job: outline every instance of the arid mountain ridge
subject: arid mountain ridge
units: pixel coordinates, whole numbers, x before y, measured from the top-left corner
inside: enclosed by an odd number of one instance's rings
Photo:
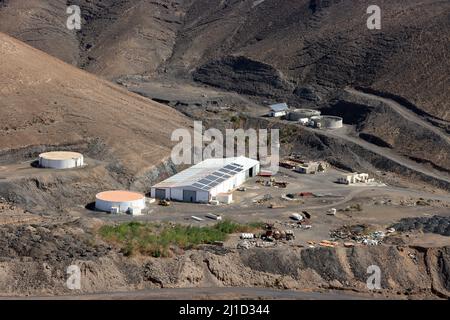
[[[16,37],[55,56],[108,79],[137,74],[154,76],[167,73],[180,77],[192,77],[202,82],[230,90],[274,98],[286,98],[299,105],[328,99],[331,91],[347,86],[362,86],[403,97],[431,116],[448,121],[450,116],[448,101],[450,65],[448,45],[450,38],[450,5],[447,1],[429,0],[395,1],[378,1],[382,14],[382,30],[368,30],[366,25],[368,1],[355,2],[350,0],[330,1],[301,0],[297,1],[281,0],[251,1],[225,0],[92,1],[80,0],[70,2],[80,6],[83,17],[82,29],[76,33],[65,27],[66,3],[56,0],[0,1],[0,30]],[[276,81],[267,83],[257,80],[258,74]],[[255,64],[262,68],[262,73],[254,74]],[[254,75],[258,83],[251,80]]]
[[[369,30],[366,25],[368,1],[358,1],[271,0],[259,1],[216,0],[98,1],[77,0],[70,3],[81,6],[82,27],[79,31],[66,29],[67,2],[54,0],[0,1],[0,30],[56,57],[96,75],[123,84],[123,79],[134,78],[138,83],[143,79],[165,83],[182,82],[199,86],[209,86],[220,91],[236,93],[261,105],[285,100],[293,107],[320,108],[323,112],[344,116],[345,123],[356,126],[354,135],[389,152],[397,153],[406,160],[414,162],[448,178],[450,170],[449,143],[450,120],[449,91],[450,64],[448,44],[450,39],[450,5],[447,1],[419,0],[394,2],[381,0],[377,5],[382,9],[382,30]],[[346,93],[345,88],[353,88],[397,101],[401,105],[398,109],[378,100],[372,100]],[[405,110],[415,115],[405,117]],[[151,99],[153,94],[143,94]]]

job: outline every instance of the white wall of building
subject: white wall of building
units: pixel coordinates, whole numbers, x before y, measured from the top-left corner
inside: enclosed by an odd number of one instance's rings
[[[281,117],[286,115],[286,111],[280,111],[274,112],[276,111],[271,111],[270,114],[271,117]]]
[[[164,189],[166,192],[166,198],[177,201],[184,201],[183,190],[187,190],[196,191],[196,202],[209,202],[211,198],[216,196],[221,193],[228,193],[233,190],[237,188],[247,181],[247,172],[252,168],[248,168],[249,165],[247,164],[244,171],[238,173],[214,187],[207,191],[206,191],[190,186],[159,187],[157,185],[151,188],[150,194],[152,198],[156,198],[156,189]],[[253,170],[253,178],[260,172],[260,164],[253,160],[254,165]],[[187,184],[191,183],[189,180]]]

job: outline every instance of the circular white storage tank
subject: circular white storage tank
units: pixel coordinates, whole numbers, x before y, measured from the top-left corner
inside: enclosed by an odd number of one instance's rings
[[[329,129],[333,129],[342,128],[343,126],[343,118],[335,116],[329,116],[326,115],[322,116],[317,116],[311,117],[311,121],[313,122],[316,127],[320,128]]]
[[[335,129],[344,127],[343,126],[343,118],[335,116],[323,116],[322,119],[322,128]]]
[[[60,151],[51,152],[43,153],[39,155],[39,163],[40,167],[47,168],[60,169],[64,169],[80,167],[84,165],[84,159],[82,154],[76,152]]]
[[[290,111],[288,114],[288,120],[294,121],[298,121],[301,119],[314,117],[312,116],[320,116],[321,112],[317,110],[309,109],[297,109]]]
[[[145,195],[137,192],[126,191],[120,190],[114,191],[107,191],[99,193],[96,196],[95,208],[100,211],[111,212],[115,210],[119,212],[125,213],[137,209],[141,209],[141,210],[145,208]]]

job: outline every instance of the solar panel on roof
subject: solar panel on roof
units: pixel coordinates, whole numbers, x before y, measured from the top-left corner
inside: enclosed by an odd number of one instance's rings
[[[211,185],[215,184],[215,181],[213,181],[209,183],[208,182],[207,186],[211,186]]]
[[[198,188],[201,188],[205,186],[203,184],[195,183],[191,186]]]
[[[201,180],[197,182],[203,184],[209,184],[207,183],[212,182],[208,179],[201,179]]]
[[[218,185],[219,183],[220,182],[215,182],[207,187],[212,188]]]

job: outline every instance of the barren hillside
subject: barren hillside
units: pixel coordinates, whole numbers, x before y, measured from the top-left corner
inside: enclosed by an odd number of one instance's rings
[[[70,2],[81,6],[83,18],[82,30],[76,32],[65,29],[65,3],[55,0],[36,0],[24,2],[19,0],[2,0],[0,4],[0,30],[8,33],[69,62],[110,79],[132,74],[154,75],[158,73],[189,77],[193,73],[196,80],[230,90],[278,99],[282,97],[297,105],[327,101],[330,94],[345,86],[364,86],[403,97],[423,111],[439,119],[450,120],[448,99],[450,66],[449,52],[450,34],[450,2],[438,0],[413,0],[393,1],[381,0],[377,2],[382,11],[382,30],[370,31],[366,26],[368,1],[270,0],[261,1],[247,0],[193,0],[121,1],[79,0]]]
[[[91,149],[96,149],[98,156],[108,160],[132,175],[157,164],[170,155],[170,135],[174,129],[188,125],[184,117],[170,108],[156,103],[134,94],[47,55],[8,36],[0,33],[0,149],[3,156],[10,156],[16,152],[27,152],[38,146],[47,146],[51,147],[89,144]]]

